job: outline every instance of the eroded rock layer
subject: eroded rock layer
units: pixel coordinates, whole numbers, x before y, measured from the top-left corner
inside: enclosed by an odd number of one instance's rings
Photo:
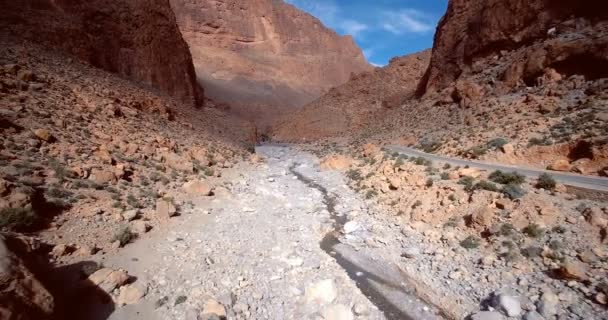
[[[186,102],[200,104],[203,99],[202,91],[197,84],[189,50],[180,33],[168,0],[121,0],[117,1],[103,0],[86,1],[76,0],[26,0],[20,1],[0,0],[0,24],[3,36],[17,37],[46,45],[47,47],[61,49],[95,66],[143,83]]]
[[[266,0],[237,1],[233,0],[214,1],[204,0],[171,0],[181,30],[191,49],[198,77],[211,98],[234,105],[257,105],[272,106],[278,109],[303,105],[321,95],[324,91],[347,81],[352,74],[372,69],[350,36],[340,36],[323,26],[319,20],[282,1]]]

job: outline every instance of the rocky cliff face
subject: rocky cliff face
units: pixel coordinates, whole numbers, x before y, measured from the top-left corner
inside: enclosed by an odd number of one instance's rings
[[[203,99],[202,91],[196,82],[192,60],[187,45],[181,36],[168,0],[95,0],[91,1],[73,0],[24,0],[20,1],[0,0],[0,24],[3,36],[16,37],[44,44],[49,47],[61,49],[95,66],[143,83],[186,102],[200,104]]]
[[[387,66],[353,76],[349,81],[342,85],[332,89],[326,94],[298,111],[283,118],[276,127],[275,138],[281,140],[296,141],[344,135],[353,130],[359,130],[375,119],[381,118],[386,111],[400,107],[403,102],[413,96],[417,84],[428,66],[431,54],[429,49],[422,52],[401,57],[393,58]]]
[[[340,36],[323,26],[319,20],[282,1],[270,0],[222,0],[218,1],[200,0],[171,0],[181,30],[191,49],[198,77],[210,98],[236,105],[269,105],[279,107],[289,107],[300,106],[321,95],[324,91],[347,81],[352,73],[357,73],[371,69],[360,50],[349,36]]]
[[[421,82],[419,88],[419,94],[440,90],[448,86],[460,76],[473,68],[477,61],[493,55],[500,55],[501,51],[513,50],[543,39],[562,28],[561,24],[569,20],[576,24],[575,18],[581,18],[591,23],[607,19],[608,14],[603,0],[593,0],[582,2],[559,0],[554,1],[542,0],[491,0],[487,1],[469,0],[450,0],[447,12],[439,24],[435,38],[431,63],[425,77]],[[562,52],[555,52],[554,57],[541,64],[546,66],[567,60],[570,54]],[[593,55],[597,54],[587,46],[585,50]]]

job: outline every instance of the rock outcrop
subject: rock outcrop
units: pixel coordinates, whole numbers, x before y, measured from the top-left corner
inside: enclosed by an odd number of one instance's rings
[[[591,23],[606,19],[608,15],[603,0],[594,0],[582,2],[570,1],[522,0],[492,0],[488,1],[470,0],[451,0],[447,12],[438,25],[433,48],[431,63],[424,78],[419,85],[419,94],[438,91],[451,85],[463,73],[472,69],[478,60],[491,56],[500,55],[501,51],[512,50],[529,45],[537,40],[552,36],[563,28],[579,24],[586,23],[576,18],[582,18]],[[549,53],[549,58],[545,59],[548,53],[537,52],[530,63],[538,66],[530,76],[538,76],[542,69],[556,63],[568,64],[569,57],[586,54],[591,61],[603,61],[604,67],[607,62],[605,49],[596,43],[598,39],[579,39],[577,43],[565,48],[545,48],[553,51]],[[590,62],[578,59],[583,66]]]
[[[201,104],[203,100],[203,93],[197,83],[191,57],[186,43],[181,36],[168,0],[103,0],[81,1],[55,0],[24,0],[20,1],[0,0],[0,36],[7,36],[43,44],[48,47],[60,49],[92,65],[142,83],[164,92],[182,101],[195,104]]]
[[[171,0],[182,34],[190,46],[198,78],[206,91],[206,95],[217,101],[229,103],[233,107],[244,106],[272,106],[275,110],[301,106],[315,99],[328,89],[346,82],[351,74],[370,70],[371,66],[366,61],[361,51],[350,36],[340,36],[328,29],[317,19],[282,1],[270,0],[249,0],[245,1],[229,0],[216,1],[202,0]]]
[[[4,236],[0,236],[0,318],[5,319],[18,319],[22,320],[35,319],[48,319],[53,314],[54,308],[54,298],[44,286],[28,268],[23,260],[14,252],[17,251],[22,254],[31,249],[26,241],[22,241],[16,238],[8,238]]]
[[[299,111],[284,118],[277,124],[275,132],[275,139],[293,141],[303,139],[315,139],[340,135],[348,131],[362,128],[369,122],[379,117],[386,111],[400,107],[405,100],[412,97],[415,91],[416,85],[423,75],[428,65],[431,53],[429,49],[422,52],[401,57],[393,58],[388,66],[353,76],[349,81],[341,86],[331,89],[327,94],[307,105]]]

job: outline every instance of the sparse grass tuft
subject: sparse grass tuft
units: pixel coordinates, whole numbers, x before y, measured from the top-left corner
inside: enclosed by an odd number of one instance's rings
[[[479,247],[480,245],[480,239],[474,236],[468,236],[468,237],[460,242],[460,244],[463,248],[470,249],[474,249]]]
[[[537,188],[541,188],[547,190],[554,190],[556,186],[556,182],[553,177],[550,174],[544,173],[539,176],[536,185]]]
[[[526,195],[526,192],[521,186],[513,184],[507,184],[502,188],[501,192],[505,195],[511,200],[518,199]]]
[[[538,238],[542,236],[544,234],[544,230],[538,224],[532,223],[534,224],[530,224],[521,231],[530,237],[534,238]]]
[[[118,241],[120,242],[120,246],[124,246],[130,242],[135,238],[135,234],[131,232],[130,227],[126,225],[118,228],[118,230],[116,231],[112,240],[113,242]]]
[[[494,182],[501,184],[514,184],[518,185],[524,183],[526,178],[522,175],[515,172],[510,173],[506,173],[499,170],[496,170],[489,175],[489,179]]]
[[[34,211],[30,209],[22,208],[5,208],[0,211],[0,229],[5,229],[13,231],[17,231],[25,229],[30,227],[34,225],[37,221],[38,217]]]

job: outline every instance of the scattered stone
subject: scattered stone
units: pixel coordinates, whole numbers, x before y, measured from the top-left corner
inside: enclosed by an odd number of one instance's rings
[[[167,219],[173,217],[177,215],[177,210],[173,204],[173,202],[169,200],[165,199],[158,199],[156,203],[156,214],[160,217]]]
[[[522,310],[521,308],[521,304],[518,297],[504,293],[500,293],[495,297],[495,301],[494,305],[497,310],[504,312],[507,316],[511,317],[515,317],[520,315]]]
[[[183,185],[183,190],[190,194],[197,195],[208,196],[212,196],[213,192],[212,188],[206,183],[202,181],[198,180],[194,180],[189,182],[188,182]]]
[[[45,129],[36,129],[35,131],[34,129],[34,134],[40,139],[46,142],[51,142],[53,139],[53,137],[49,131]]]
[[[512,155],[514,152],[514,146],[512,144],[508,143],[504,145],[501,148],[503,152],[504,153],[508,155]]]
[[[405,249],[402,252],[401,257],[411,258],[409,259],[414,258],[420,255],[421,253],[420,249],[416,247],[409,247]]]
[[[343,230],[345,234],[349,234],[358,231],[361,227],[359,223],[355,221],[349,221],[344,225]]]
[[[92,284],[99,287],[107,293],[111,293],[115,289],[125,284],[129,279],[128,273],[123,270],[116,270],[108,268],[103,268],[98,270],[87,278],[90,283],[88,285]]]
[[[567,279],[579,281],[583,281],[588,279],[587,272],[589,267],[585,263],[577,261],[573,259],[567,259],[561,266],[558,270],[558,272],[562,278]]]
[[[135,283],[133,284],[127,285],[120,288],[120,292],[116,301],[117,305],[128,305],[137,303],[146,295],[147,291],[147,286],[139,283]]]
[[[59,257],[64,256],[68,254],[69,247],[67,245],[63,244],[59,244],[55,246],[54,246],[51,252],[51,254],[55,257]]]
[[[549,318],[557,314],[557,308],[559,300],[559,297],[550,290],[545,290],[537,303],[537,310],[544,318]]]
[[[503,320],[505,319],[501,313],[493,311],[482,311],[471,315],[470,319],[473,320]]]
[[[132,222],[130,228],[133,232],[140,235],[145,233],[149,231],[151,227],[150,226],[147,222],[141,220],[137,220]]]
[[[353,320],[354,316],[352,312],[349,307],[341,304],[335,304],[337,305],[332,305],[326,308],[324,312],[323,311],[323,316],[325,320]]]
[[[571,166],[568,160],[560,159],[561,160],[557,160],[550,164],[547,168],[548,170],[557,171],[567,172],[571,170]]]
[[[363,316],[369,314],[369,310],[368,308],[365,304],[361,303],[355,303],[352,309],[352,311],[356,314],[354,315]]]
[[[544,319],[538,312],[534,311],[529,311],[523,316],[523,320],[544,320]]]
[[[128,210],[122,213],[122,218],[126,221],[131,221],[135,219],[136,219],[139,214],[139,210],[135,209],[131,210]]]
[[[327,304],[332,302],[336,299],[337,295],[337,289],[335,283],[333,279],[327,279],[315,283],[308,286],[305,290],[305,297],[308,302],[314,302],[322,304]]]
[[[202,315],[203,317],[216,316],[222,319],[226,318],[227,315],[225,307],[219,302],[215,300],[211,299],[206,301],[203,307]]]

